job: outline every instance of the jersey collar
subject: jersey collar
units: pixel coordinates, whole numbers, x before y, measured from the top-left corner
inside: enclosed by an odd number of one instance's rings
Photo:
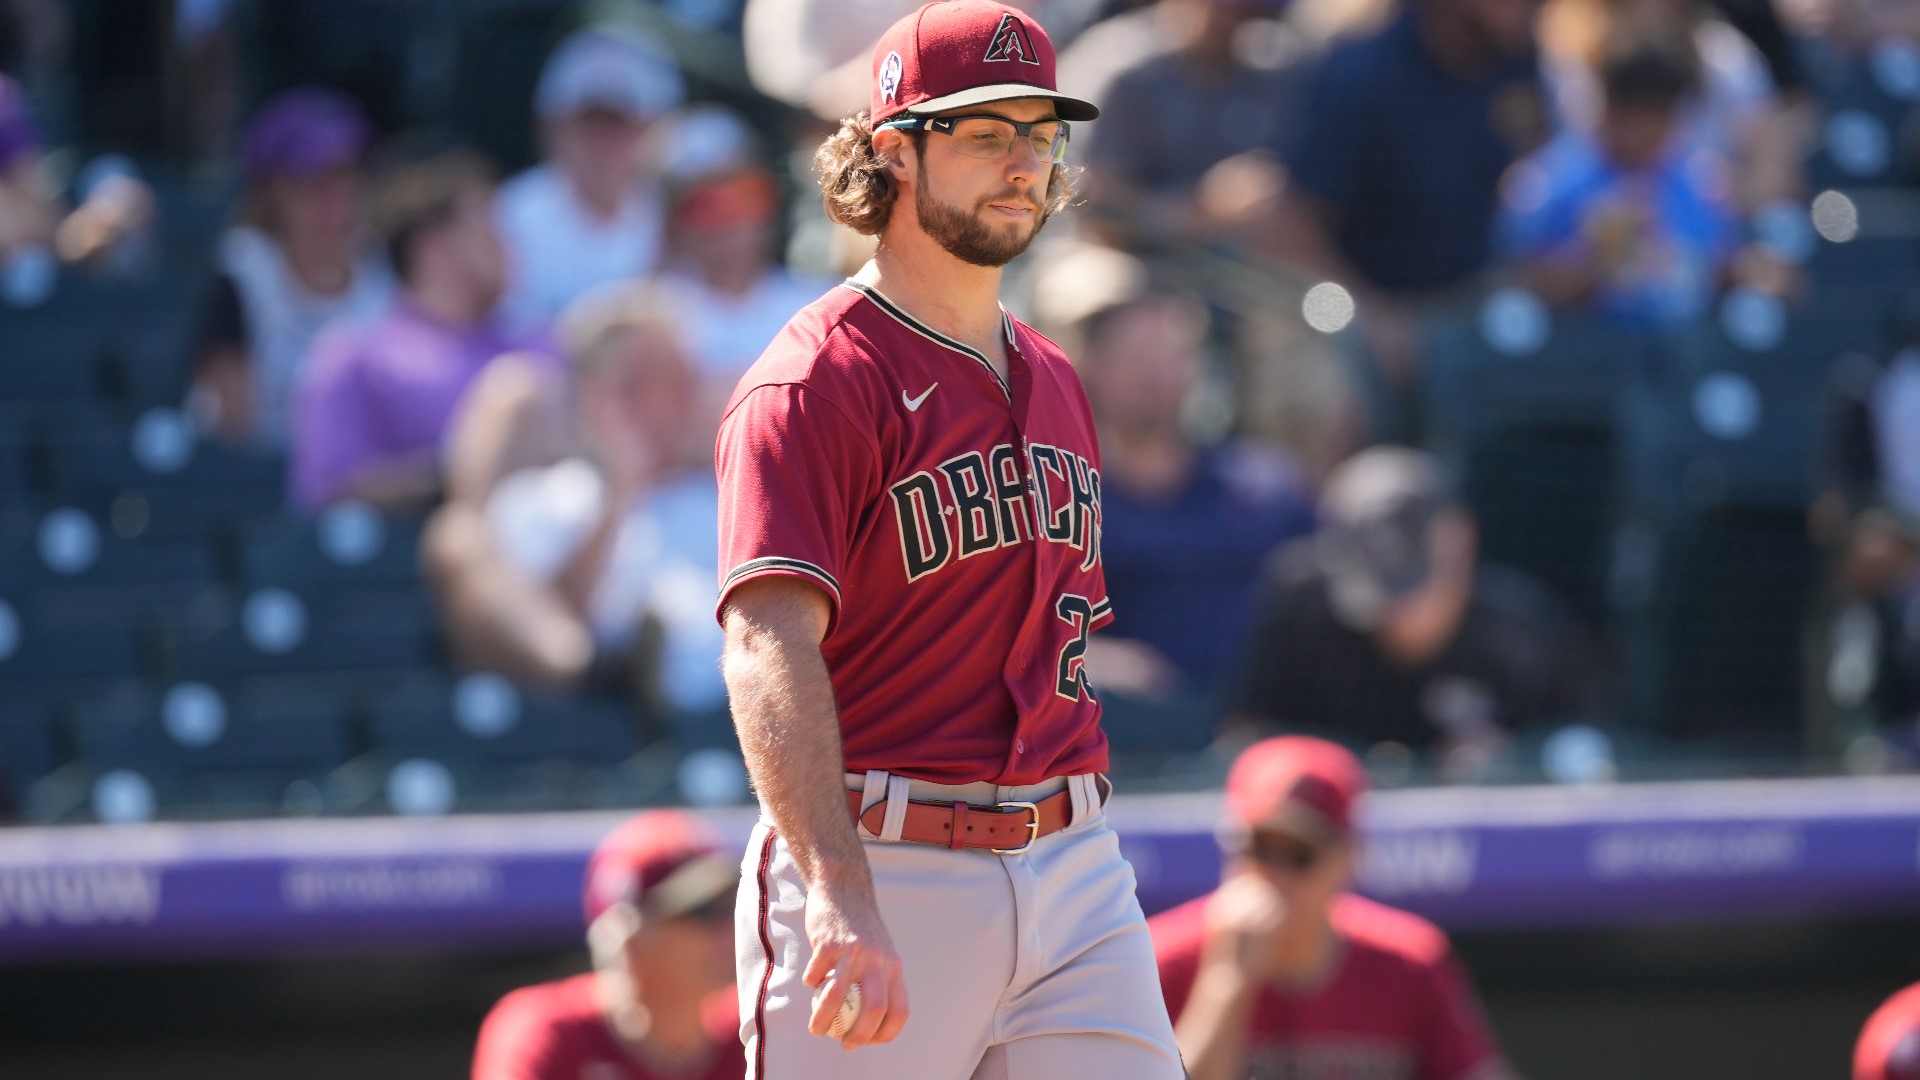
[[[987,358],[976,349],[929,326],[912,315],[878,290],[862,282],[848,277],[841,285],[864,296],[883,312],[912,331],[944,347],[970,357],[980,364],[1010,398],[1011,396],[1005,381]],[[1003,329],[1009,348],[1018,351],[1013,321],[1010,314],[1001,306]]]

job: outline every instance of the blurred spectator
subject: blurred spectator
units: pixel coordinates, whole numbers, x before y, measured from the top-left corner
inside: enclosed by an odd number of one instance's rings
[[[37,248],[43,250],[50,244],[60,216],[57,195],[41,166],[41,140],[20,86],[0,73],[0,261],[9,262],[23,252]]]
[[[457,150],[399,165],[382,181],[373,201],[373,220],[400,284],[382,311],[372,319],[339,321],[323,330],[301,372],[293,416],[291,494],[297,506],[310,512],[343,498],[359,499],[392,514],[424,510],[441,490],[441,442],[459,399],[487,361],[526,342],[502,332],[494,316],[506,277],[505,255],[491,213],[496,176],[486,161]]]
[[[1102,554],[1110,597],[1120,618],[1113,629],[1090,640],[1086,660],[1092,680],[1104,690],[1157,698],[1177,689],[1206,695],[1244,649],[1255,585],[1266,558],[1280,544],[1312,530],[1312,512],[1304,484],[1283,456],[1253,444],[1197,445],[1184,432],[1181,420],[1205,373],[1206,312],[1196,300],[1141,291],[1090,315],[1079,329],[1078,366],[1093,408],[1102,448]]]
[[[56,286],[61,263],[86,264],[109,271],[127,268],[120,256],[130,254],[154,220],[154,202],[150,188],[136,177],[124,159],[100,158],[81,171],[80,204],[69,212],[50,174],[40,135],[19,84],[0,73],[0,301],[27,307],[45,300]]]
[[[1132,242],[1192,242],[1245,237],[1248,224],[1269,215],[1284,183],[1280,153],[1296,138],[1304,103],[1307,47],[1303,39],[1275,17],[1285,0],[1160,0],[1153,15],[1170,45],[1119,71],[1106,91],[1088,154],[1089,200],[1107,230]]]
[[[738,1007],[733,996],[733,906],[740,875],[736,859],[721,852],[717,839],[699,820],[682,811],[656,810],[638,814],[603,840],[588,864],[584,900],[593,972],[513,991],[496,1004],[481,1027],[472,1067],[472,1080],[738,1080],[746,1075],[746,1060],[738,1039]]]
[[[578,32],[559,43],[542,72],[534,100],[545,160],[502,185],[497,217],[511,256],[512,279],[505,307],[509,327],[521,332],[550,323],[567,304],[599,284],[652,274],[661,257],[663,242],[663,200],[643,149],[649,125],[680,104],[685,92],[682,77],[671,53],[655,39],[636,32],[598,28]]]
[[[554,689],[604,688],[638,700],[652,712],[706,713],[723,707],[724,689],[716,661],[723,639],[712,616],[718,558],[717,499],[710,452],[719,419],[696,407],[698,380],[684,350],[685,321],[668,296],[644,286],[614,285],[587,296],[568,311],[561,328],[572,383],[562,391],[539,367],[506,357],[484,373],[465,404],[449,441],[450,500],[431,520],[423,558],[438,588],[450,636],[465,663]],[[554,428],[578,433],[576,445],[566,446]]]
[[[1193,1080],[1241,1080],[1246,1077],[1363,1076],[1383,1080],[1493,1080],[1510,1076],[1466,976],[1441,930],[1419,917],[1349,893],[1358,858],[1354,808],[1368,784],[1354,755],[1329,742],[1293,735],[1250,746],[1235,763],[1227,782],[1225,819],[1220,830],[1226,863],[1220,889],[1149,920],[1164,989],[1183,1059]]]
[[[1538,0],[1409,0],[1405,11],[1384,30],[1337,47],[1318,67],[1309,91],[1304,133],[1287,160],[1290,180],[1268,238],[1275,254],[1314,281],[1337,281],[1353,293],[1370,347],[1388,374],[1405,378],[1415,363],[1413,309],[1471,285],[1491,263],[1499,180],[1512,163],[1544,142],[1550,126],[1532,41]]]
[[[716,422],[737,382],[795,312],[823,294],[831,283],[797,278],[776,262],[778,185],[754,134],[736,113],[714,104],[689,109],[662,124],[661,164],[670,199],[671,256],[662,282],[678,310]]]
[[[1813,505],[1810,524],[1817,541],[1837,552],[1830,589],[1833,608],[1814,634],[1820,667],[1815,684],[1824,689],[1816,716],[1826,718],[1840,742],[1880,725],[1907,757],[1920,756],[1920,678],[1920,343],[1896,349],[1879,364],[1860,363],[1835,381],[1843,386],[1823,463],[1822,493]]]
[[[1853,1061],[1852,1080],[1920,1080],[1920,983],[1899,991],[1882,1004],[1868,1019],[1856,1043]]]
[[[1619,321],[1654,327],[1681,325],[1706,313],[1739,240],[1739,217],[1725,196],[1719,172],[1707,176],[1695,161],[1674,154],[1674,136],[1679,114],[1698,84],[1698,58],[1690,36],[1670,32],[1619,38],[1603,63],[1604,106],[1594,130],[1570,129],[1514,171],[1505,189],[1504,239],[1524,281],[1551,304],[1591,308]]]
[[[1365,746],[1386,742],[1433,754],[1443,776],[1458,779],[1484,775],[1514,732],[1552,720],[1588,718],[1595,705],[1595,681],[1576,628],[1542,586],[1513,572],[1477,563],[1477,526],[1470,511],[1448,497],[1436,460],[1419,451],[1382,447],[1360,453],[1331,476],[1321,503],[1320,533],[1283,551],[1273,565],[1237,691],[1230,702],[1230,721],[1257,727],[1317,731]]]
[[[786,104],[808,111],[822,120],[835,121],[859,109],[869,98],[873,44],[894,21],[919,7],[922,0],[747,0],[743,21],[743,43],[748,72],[755,89]]]
[[[239,221],[221,239],[216,280],[202,316],[194,358],[193,406],[207,428],[223,438],[283,445],[288,441],[292,398],[301,367],[322,327],[339,316],[367,317],[377,310],[390,292],[392,278],[371,247],[364,217],[362,162],[372,130],[352,99],[331,90],[307,87],[282,94],[260,109],[245,137],[241,158],[247,183]]]
[[[1694,168],[1711,172],[1739,210],[1747,213],[1776,200],[1793,196],[1802,185],[1795,128],[1783,111],[1765,59],[1746,37],[1694,0],[1553,0],[1543,18],[1541,35],[1555,108],[1563,125],[1575,131],[1594,132],[1599,124],[1604,102],[1603,72],[1610,43],[1622,37],[1679,33],[1692,37],[1699,59],[1699,86],[1677,118],[1672,154]],[[1714,156],[1694,163],[1701,150]]]

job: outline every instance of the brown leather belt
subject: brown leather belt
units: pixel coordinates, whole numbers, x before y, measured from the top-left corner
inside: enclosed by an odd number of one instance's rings
[[[1070,788],[1036,802],[1002,802],[989,806],[976,807],[964,802],[908,801],[900,839],[952,848],[988,849],[1003,854],[1022,854],[1036,840],[1069,826],[1074,815]],[[885,799],[862,812],[863,791],[850,790],[846,793],[851,814],[875,836],[882,832],[888,804]]]

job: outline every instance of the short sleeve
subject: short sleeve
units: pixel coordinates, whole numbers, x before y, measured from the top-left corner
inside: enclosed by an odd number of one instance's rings
[[[553,1026],[527,998],[523,990],[504,997],[487,1016],[480,1030],[472,1065],[471,1080],[541,1080],[552,1075],[556,1045]]]
[[[1426,1029],[1423,1034],[1421,1054],[1423,1080],[1465,1080],[1483,1068],[1497,1053],[1489,1027],[1464,971],[1450,951],[1438,958],[1427,970],[1428,1001]]]
[[[732,590],[748,581],[771,576],[791,577],[815,585],[827,594],[832,610],[828,632],[838,621],[842,603],[841,577],[848,563],[854,529],[877,486],[876,445],[870,432],[822,394],[795,383],[758,386],[745,394],[723,421],[716,446],[716,471],[719,485],[720,593],[716,614],[723,612]]]

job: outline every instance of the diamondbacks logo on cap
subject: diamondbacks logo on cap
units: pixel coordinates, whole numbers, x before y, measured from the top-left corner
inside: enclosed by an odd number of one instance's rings
[[[882,64],[878,77],[878,86],[885,102],[893,102],[896,97],[901,79],[903,63],[899,52],[889,52]]]
[[[1041,64],[1024,24],[1013,13],[1004,13],[990,41],[983,62],[1006,62],[1017,61],[1037,65]]]

